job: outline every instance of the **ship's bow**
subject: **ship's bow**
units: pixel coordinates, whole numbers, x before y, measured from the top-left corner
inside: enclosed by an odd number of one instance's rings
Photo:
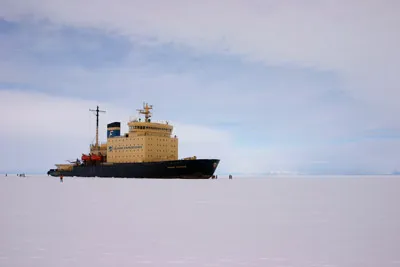
[[[179,165],[185,166],[185,167],[181,169],[180,173],[178,173],[179,178],[194,179],[207,179],[211,178],[214,174],[219,164],[220,160],[218,159],[197,159],[195,160],[185,160],[181,162],[179,162]]]

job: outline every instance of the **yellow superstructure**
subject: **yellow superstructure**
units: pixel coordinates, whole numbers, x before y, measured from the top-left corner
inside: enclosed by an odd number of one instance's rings
[[[152,107],[145,103],[143,109],[137,111],[140,113],[145,115],[145,120],[137,119],[128,122],[129,132],[123,135],[119,135],[120,128],[114,124],[108,127],[107,145],[103,144],[99,147],[102,155],[106,155],[106,161],[109,163],[121,163],[144,162],[166,161],[173,160],[178,160],[178,139],[176,136],[172,136],[173,126],[167,122],[163,123],[150,121]],[[114,130],[118,132],[117,136],[113,135]],[[95,146],[90,150],[95,152]]]

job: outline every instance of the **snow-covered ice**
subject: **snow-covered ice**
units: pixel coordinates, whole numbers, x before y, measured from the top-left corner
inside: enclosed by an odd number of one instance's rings
[[[231,181],[224,177],[214,180],[169,180],[78,178],[64,177],[64,184],[58,178],[43,176],[18,177],[9,175],[0,179],[0,266],[35,266],[39,267],[68,266],[203,266],[324,267],[381,267],[400,266],[400,178],[392,176],[370,177],[301,177],[235,178]]]

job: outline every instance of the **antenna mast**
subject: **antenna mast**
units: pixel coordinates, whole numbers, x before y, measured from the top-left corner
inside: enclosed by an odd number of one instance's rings
[[[97,106],[96,110],[89,109],[89,111],[96,112],[96,143],[95,145],[97,149],[99,148],[98,135],[99,119],[99,112],[105,113],[107,111],[99,110],[99,106]]]
[[[137,112],[138,110],[140,114],[144,114],[145,116],[145,122],[149,122],[149,117],[150,119],[151,115],[150,109],[154,108],[153,107],[151,104],[149,107],[148,103],[143,103],[143,109],[137,109]]]

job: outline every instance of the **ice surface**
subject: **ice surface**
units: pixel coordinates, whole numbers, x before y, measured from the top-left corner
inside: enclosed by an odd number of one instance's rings
[[[227,179],[221,177],[216,180],[170,180],[75,178],[64,177],[64,184],[58,178],[43,176],[16,177],[10,176],[0,178],[0,266],[28,266],[47,267],[60,266],[199,266],[328,267],[372,267],[400,266],[400,178],[387,176],[377,177],[284,177]]]

